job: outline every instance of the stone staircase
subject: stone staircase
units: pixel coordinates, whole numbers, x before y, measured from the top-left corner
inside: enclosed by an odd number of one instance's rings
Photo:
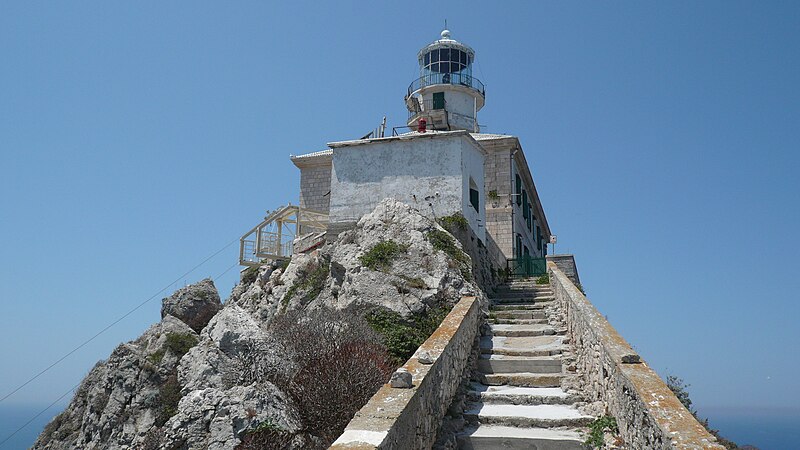
[[[576,407],[582,400],[576,391],[567,392],[561,388],[563,378],[571,376],[565,369],[565,361],[571,353],[563,322],[549,285],[538,285],[531,279],[512,281],[498,288],[493,296],[490,311],[490,332],[481,338],[481,353],[473,379],[464,415],[469,425],[458,435],[459,448],[467,450],[494,449],[513,449],[562,450],[585,449],[585,427],[596,418],[583,413]]]

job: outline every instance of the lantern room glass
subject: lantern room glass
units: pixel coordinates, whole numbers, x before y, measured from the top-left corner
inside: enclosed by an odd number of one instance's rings
[[[445,74],[457,74],[457,78],[469,78],[473,75],[471,70],[472,58],[469,53],[456,48],[438,47],[424,54],[420,61],[421,65],[421,77],[441,77]]]

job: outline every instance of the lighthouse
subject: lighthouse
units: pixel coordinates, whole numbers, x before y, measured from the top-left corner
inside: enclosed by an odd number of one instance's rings
[[[476,114],[485,104],[485,89],[483,83],[473,76],[472,66],[475,58],[475,52],[471,47],[451,38],[450,30],[441,31],[441,38],[422,48],[417,54],[420,71],[420,76],[410,84],[405,98],[405,102],[409,113],[407,124],[412,130],[429,129],[443,131],[464,130],[476,133],[480,131]]]

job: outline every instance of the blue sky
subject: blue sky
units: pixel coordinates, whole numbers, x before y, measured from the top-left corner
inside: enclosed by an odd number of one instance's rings
[[[575,253],[583,283],[593,303],[660,374],[674,373],[688,381],[695,405],[709,407],[796,408],[800,391],[793,374],[799,372],[798,262],[800,102],[800,5],[793,2],[708,2],[438,2],[394,7],[366,2],[307,3],[117,2],[3,2],[0,7],[0,220],[1,397],[156,292],[222,274],[237,261],[235,244],[173,285],[176,278],[256,224],[264,211],[297,199],[298,175],[287,155],[324,149],[327,142],[360,137],[378,125],[384,114],[392,126],[404,125],[403,94],[417,74],[416,51],[437,37],[446,18],[453,36],[477,50],[475,75],[487,85],[486,105],[479,116],[487,132],[519,135],[561,252]],[[165,292],[2,404],[47,404],[73,386],[120,342],[133,339],[159,318],[160,300]],[[238,277],[234,267],[216,281],[225,298]]]

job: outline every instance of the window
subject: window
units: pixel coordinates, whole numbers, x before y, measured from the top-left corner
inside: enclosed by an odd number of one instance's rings
[[[517,258],[521,258],[522,256],[522,241],[521,236],[520,234],[516,234],[516,252]]]
[[[516,185],[516,189],[515,193],[517,194],[517,206],[521,205],[522,201],[521,197],[522,185],[521,179],[518,173],[515,177]]]
[[[528,222],[530,212],[529,207],[527,192],[524,190],[522,190],[522,194],[521,198],[523,210],[523,217],[526,221],[527,224],[527,220]]]
[[[469,192],[470,194],[470,203],[477,213],[478,211],[479,213],[479,193],[476,189],[470,188]]]
[[[534,220],[532,214],[532,209],[530,204],[528,204],[528,218],[527,222],[528,230],[532,233],[534,228],[533,224]]]
[[[524,255],[526,257],[530,256],[530,254],[529,250],[527,246],[524,246],[523,256]]]

